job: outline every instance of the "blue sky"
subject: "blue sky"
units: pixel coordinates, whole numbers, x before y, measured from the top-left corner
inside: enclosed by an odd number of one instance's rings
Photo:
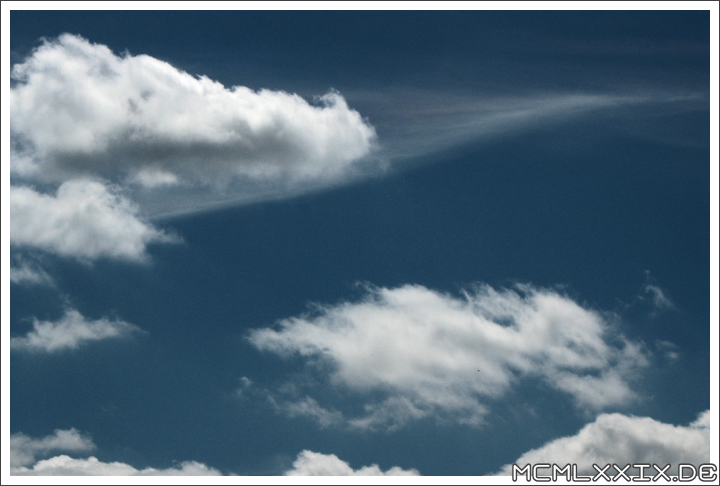
[[[3,280],[9,283],[9,326],[3,327],[9,364],[10,473],[15,474],[199,474],[203,475],[402,474],[475,476],[505,474],[513,462],[601,463],[710,462],[711,183],[710,170],[710,15],[708,11],[345,12],[13,11],[10,15],[8,164],[9,250]]]

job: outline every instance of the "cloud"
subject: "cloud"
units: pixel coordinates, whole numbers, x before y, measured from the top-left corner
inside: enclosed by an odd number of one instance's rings
[[[22,433],[12,434],[10,438],[10,459],[12,468],[17,468],[27,466],[35,462],[37,456],[41,456],[54,451],[81,452],[87,452],[96,448],[90,437],[80,434],[76,429],[72,428],[68,430],[56,430],[53,434],[40,439],[34,439]]]
[[[667,298],[662,290],[658,287],[654,285],[647,284],[645,288],[645,293],[651,295],[653,304],[655,307],[661,310],[669,309],[673,309],[675,307],[671,300]]]
[[[682,110],[708,110],[707,96],[700,93],[650,90],[623,89],[616,86],[611,92],[591,91],[519,91],[515,94],[456,90],[447,91],[414,89],[359,90],[348,94],[357,100],[373,107],[373,120],[383,140],[383,155],[393,159],[397,166],[398,159],[406,159],[444,151],[450,148],[473,142],[485,142],[504,136],[551,125],[565,124],[572,121],[592,119],[603,124],[612,123],[614,131],[618,129],[617,118],[633,119],[653,108],[662,112]]]
[[[267,397],[275,410],[290,417],[307,417],[313,419],[322,427],[328,427],[338,425],[343,423],[345,419],[340,411],[334,410],[328,410],[319,405],[317,401],[311,397],[307,396],[301,399],[295,401],[291,400],[279,400],[273,395],[268,393]]]
[[[33,457],[20,464],[15,463],[11,464],[11,475],[58,476],[221,476],[221,471],[195,461],[185,461],[176,467],[164,469],[147,468],[139,470],[129,464],[118,462],[103,462],[92,456],[85,458],[73,458],[67,455],[60,455],[35,462]],[[335,455],[328,455],[305,450],[297,456],[292,468],[283,474],[287,476],[404,476],[420,475],[416,469],[407,470],[397,467],[393,467],[384,472],[376,464],[355,470]],[[90,443],[91,447],[77,450],[82,451],[92,450],[95,446]]]
[[[291,476],[407,476],[420,475],[416,469],[404,470],[396,466],[384,472],[380,469],[378,465],[365,466],[357,470],[352,469],[347,462],[343,461],[333,454],[328,455],[314,452],[307,450],[303,450],[294,462],[292,469],[285,472],[284,475]]]
[[[67,430],[56,430],[53,434],[40,439],[34,439],[22,433],[11,434],[10,445],[11,475],[140,475],[144,476],[163,475],[221,475],[219,471],[197,462],[191,461],[182,462],[179,467],[164,469],[148,468],[141,470],[120,462],[105,463],[92,456],[85,459],[72,458],[66,455],[61,455],[37,461],[37,458],[59,451],[65,452],[86,453],[97,449],[90,437],[80,434],[75,428]]]
[[[219,471],[204,464],[193,461],[182,462],[179,467],[164,469],[147,468],[139,470],[127,464],[118,462],[105,463],[92,456],[86,459],[80,459],[72,458],[66,455],[62,455],[39,461],[31,467],[22,467],[11,469],[11,475],[63,476],[185,476],[217,476],[222,475]]]
[[[310,180],[334,181],[345,176],[355,162],[370,152],[375,142],[375,130],[333,90],[310,104],[298,95],[268,90],[255,91],[243,86],[227,87],[204,76],[195,77],[149,55],[114,54],[107,46],[92,43],[78,36],[63,33],[58,39],[46,40],[26,60],[12,67],[11,108],[12,170],[14,174],[46,181],[63,181],[80,176],[99,176],[116,182],[127,179],[149,187],[186,183],[225,186],[230,180],[281,181],[292,182]]]
[[[35,264],[30,263],[26,261],[20,261],[18,266],[12,266],[10,269],[10,281],[15,284],[28,286],[41,285],[53,286],[54,284],[53,279],[42,268]]]
[[[677,474],[677,465],[681,463],[699,464],[708,463],[710,459],[710,440],[709,436],[710,414],[709,410],[700,414],[697,420],[687,426],[678,426],[660,422],[648,417],[640,417],[628,416],[616,413],[599,415],[595,421],[585,426],[575,435],[554,440],[538,448],[525,453],[514,462],[520,466],[527,464],[555,463],[561,466],[568,464],[578,464],[578,474],[595,476],[597,472],[592,465],[596,464],[602,467],[607,464],[617,464],[622,467],[627,464],[656,464],[662,467],[670,463],[672,467],[666,474]],[[498,475],[511,475],[512,465],[507,464],[501,470]],[[652,470],[652,476],[657,472]]]
[[[121,462],[103,462],[92,456],[85,458],[74,458],[64,454],[40,460],[38,458],[59,451],[66,452],[87,453],[97,448],[90,437],[80,434],[75,428],[67,430],[57,430],[52,434],[40,439],[34,439],[22,433],[11,434],[10,441],[11,475],[27,475],[56,476],[65,475],[88,476],[166,476],[175,475],[198,476],[219,476],[221,472],[204,464],[194,461],[186,461],[175,467],[164,469],[147,468],[139,470],[132,466]],[[404,470],[395,466],[384,472],[376,465],[366,466],[354,471],[346,462],[333,455],[328,455],[305,450],[297,456],[292,468],[283,474],[291,476],[348,475],[367,476],[375,475],[379,476],[420,475],[416,469]]]
[[[140,332],[139,328],[129,323],[119,320],[111,320],[104,318],[93,321],[87,319],[76,310],[70,308],[59,321],[55,322],[34,320],[32,330],[27,335],[20,337],[11,337],[10,345],[12,350],[35,352],[55,352],[77,348],[81,345],[91,341],[124,337],[134,332]]]
[[[638,397],[630,385],[638,371],[648,364],[648,354],[643,345],[626,339],[609,317],[580,305],[570,298],[555,291],[524,285],[498,291],[487,285],[478,286],[459,298],[431,290],[419,285],[406,285],[395,289],[371,288],[360,302],[317,307],[315,314],[282,320],[275,329],[266,328],[250,331],[249,340],[257,348],[287,358],[299,356],[314,364],[321,374],[326,374],[332,387],[341,387],[369,398],[365,399],[364,414],[348,419],[348,425],[361,428],[396,427],[408,421],[428,416],[442,417],[473,425],[481,424],[489,401],[503,396],[523,378],[541,379],[549,386],[566,393],[582,409],[590,411],[627,404]],[[286,402],[280,407],[295,416],[307,410],[307,416],[335,420],[337,412],[324,409],[313,400],[304,399]]]
[[[659,353],[667,359],[672,361],[676,360],[680,357],[680,353],[678,351],[678,347],[673,343],[668,341],[662,340],[655,340],[655,346]]]
[[[88,260],[104,257],[139,262],[147,260],[146,248],[149,243],[164,243],[178,241],[176,237],[169,235],[138,218],[137,207],[113,188],[95,180],[81,179],[64,182],[59,188],[55,196],[42,194],[29,187],[11,185],[10,196],[10,238],[12,246],[35,248],[67,257]]]

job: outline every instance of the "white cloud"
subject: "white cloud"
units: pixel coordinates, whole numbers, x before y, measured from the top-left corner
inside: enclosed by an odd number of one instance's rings
[[[68,430],[56,430],[53,434],[40,439],[34,439],[22,433],[12,434],[10,438],[10,459],[12,468],[17,468],[27,466],[34,463],[37,456],[41,456],[54,451],[81,452],[86,452],[95,449],[95,446],[90,438],[81,434],[73,428]]]
[[[708,463],[710,459],[710,440],[709,436],[710,414],[709,410],[700,414],[697,420],[687,426],[680,426],[659,422],[651,418],[628,416],[620,414],[602,414],[593,422],[585,426],[575,435],[554,440],[537,449],[525,453],[514,462],[520,466],[527,464],[555,463],[561,466],[568,464],[578,464],[578,474],[595,476],[597,472],[593,467],[594,463],[601,467],[607,464],[617,464],[622,467],[627,464],[656,464],[663,467],[667,464],[673,465],[667,474],[677,474],[677,465],[681,463],[699,464]],[[510,476],[512,464],[504,466],[498,474]],[[651,470],[644,474],[654,476],[657,471]]]
[[[675,307],[671,300],[667,298],[662,290],[658,286],[647,284],[645,288],[645,293],[651,295],[652,299],[653,305],[659,309],[672,309]]]
[[[36,459],[58,451],[66,452],[85,453],[97,449],[90,437],[80,434],[75,428],[67,430],[56,430],[53,434],[40,439],[34,439],[22,433],[11,434],[10,442],[11,475],[79,475],[139,475],[143,476],[166,475],[193,475],[197,476],[220,475],[219,471],[215,469],[194,461],[182,462],[179,467],[163,469],[146,468],[142,470],[138,470],[130,465],[118,462],[105,463],[92,456],[85,459],[72,458],[66,455],[61,455],[41,460]]]
[[[18,266],[12,266],[10,269],[10,281],[15,284],[28,286],[33,285],[47,285],[51,286],[55,284],[52,279],[42,268],[35,264],[30,263],[26,261],[20,261]]]
[[[629,403],[637,397],[630,384],[639,370],[649,363],[643,345],[630,341],[620,334],[609,318],[554,291],[523,285],[514,290],[498,290],[482,285],[458,298],[416,285],[407,285],[396,289],[373,288],[361,302],[318,307],[315,314],[282,320],[276,329],[259,329],[251,332],[249,339],[257,348],[286,357],[299,355],[318,365],[318,370],[329,370],[329,380],[334,387],[341,386],[364,396],[383,396],[382,400],[366,399],[364,415],[350,418],[348,424],[355,427],[399,426],[407,421],[432,415],[474,425],[481,424],[489,399],[502,397],[522,378],[539,378],[549,385],[568,394],[582,410],[595,410]],[[335,420],[337,412],[324,409],[314,401],[303,400],[285,403],[286,413],[300,414],[304,409],[309,417]]]
[[[138,219],[136,206],[112,189],[97,181],[82,179],[64,182],[58,189],[56,196],[41,194],[31,188],[22,186],[10,186],[10,239],[13,246],[36,248],[63,256],[85,260],[106,257],[123,259],[137,262],[147,260],[146,247],[149,243],[178,241],[177,239]]]
[[[27,335],[20,337],[12,337],[10,344],[13,350],[36,352],[55,352],[70,349],[74,349],[85,343],[104,339],[125,337],[133,332],[141,331],[135,325],[119,320],[111,320],[104,318],[93,321],[87,319],[76,310],[70,308],[59,321],[55,322],[34,320],[32,330]]]
[[[293,463],[293,468],[283,473],[288,476],[405,476],[420,475],[416,469],[404,470],[396,466],[384,472],[377,465],[365,466],[357,470],[352,469],[347,462],[343,461],[333,454],[328,455],[314,452],[304,449]]]
[[[342,424],[344,420],[342,413],[336,410],[328,410],[319,405],[316,400],[311,397],[305,397],[296,401],[288,400],[278,401],[272,394],[268,394],[267,398],[276,410],[290,417],[308,417],[313,419],[322,427],[329,427],[335,425]]]
[[[12,171],[18,175],[46,180],[61,181],[81,175],[97,175],[116,181],[127,178],[148,186],[171,185],[181,181],[224,186],[231,179],[270,181],[335,180],[344,176],[354,162],[369,153],[375,142],[375,130],[355,111],[349,108],[341,94],[331,91],[312,105],[299,96],[280,91],[261,90],[257,92],[242,86],[229,88],[204,76],[195,77],[149,55],[116,55],[106,46],[91,43],[78,36],[63,34],[57,39],[47,40],[23,62],[12,66],[11,111]]]
[[[118,462],[105,463],[92,456],[86,459],[80,459],[72,458],[66,455],[61,455],[44,460],[39,461],[31,467],[22,467],[11,469],[11,475],[65,476],[186,476],[217,476],[222,475],[219,471],[204,464],[193,461],[182,462],[179,467],[164,469],[147,468],[139,470],[127,464]]]
[[[67,455],[60,455],[35,462],[33,458],[20,465],[14,463],[11,467],[11,475],[58,476],[195,476],[218,476],[223,475],[220,471],[198,462],[192,461],[182,462],[179,466],[166,469],[147,468],[139,470],[129,464],[118,462],[103,462],[92,456],[87,458],[73,458]],[[407,476],[420,475],[416,469],[405,470],[399,467],[393,467],[383,472],[378,465],[366,466],[356,470],[352,469],[349,464],[334,455],[328,455],[305,450],[297,456],[292,468],[283,474],[289,476]],[[78,449],[83,451],[93,449],[86,449]]]

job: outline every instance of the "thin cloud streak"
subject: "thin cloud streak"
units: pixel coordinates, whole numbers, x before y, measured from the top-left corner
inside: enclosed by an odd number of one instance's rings
[[[707,110],[709,102],[706,95],[688,92],[647,91],[567,93],[563,92],[540,92],[514,96],[471,93],[446,93],[434,91],[406,90],[382,93],[360,91],[348,94],[358,105],[378,108],[372,112],[382,143],[381,156],[389,160],[401,161],[437,153],[472,142],[482,142],[551,124],[560,126],[572,121],[594,118],[600,120],[608,114],[630,114],[628,110],[646,106],[664,107],[672,112],[677,110],[690,111]]]

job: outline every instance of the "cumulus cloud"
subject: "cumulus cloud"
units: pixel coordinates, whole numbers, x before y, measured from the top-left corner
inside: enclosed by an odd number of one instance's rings
[[[378,465],[365,466],[357,470],[352,469],[347,462],[343,461],[333,454],[325,454],[304,450],[298,456],[293,464],[293,468],[283,473],[288,476],[409,476],[420,475],[416,469],[404,470],[396,466],[386,471],[382,471]]]
[[[139,262],[147,259],[146,248],[149,243],[173,242],[178,240],[138,218],[136,206],[113,189],[97,181],[85,179],[67,181],[59,187],[55,196],[40,193],[29,187],[10,186],[10,238],[12,246],[35,248],[67,257],[89,260],[105,257]]]
[[[514,462],[521,467],[527,464],[555,463],[561,466],[568,464],[578,464],[578,474],[595,476],[597,472],[592,465],[617,464],[622,467],[628,464],[656,464],[662,467],[668,464],[673,466],[665,473],[678,475],[677,465],[681,463],[699,464],[708,463],[710,459],[710,410],[700,414],[697,420],[686,426],[678,426],[660,422],[648,417],[640,417],[628,416],[616,413],[599,415],[595,421],[585,426],[575,435],[554,440],[538,448],[525,453]],[[498,475],[512,475],[512,464],[507,464],[501,470]],[[653,475],[657,472],[653,470],[645,473]]]
[[[630,386],[637,372],[648,364],[648,353],[643,345],[626,339],[618,330],[613,320],[555,291],[524,285],[511,289],[496,290],[485,284],[465,293],[462,299],[417,285],[406,285],[395,289],[371,288],[360,302],[317,307],[315,314],[282,320],[275,329],[256,329],[248,337],[258,349],[275,353],[282,357],[301,356],[323,373],[328,370],[330,383],[365,396],[384,397],[379,400],[367,398],[364,407],[366,414],[350,418],[346,423],[355,427],[399,426],[408,421],[432,415],[474,425],[481,424],[490,400],[502,397],[522,378],[539,378],[548,385],[569,395],[580,409],[593,410],[626,404],[638,397]],[[313,400],[305,399],[283,404],[286,413],[301,414],[331,422],[336,421],[337,411],[324,409]]]
[[[10,445],[11,475],[73,475],[77,476],[90,475],[139,475],[143,476],[166,475],[189,475],[204,476],[221,474],[218,470],[194,461],[182,462],[179,467],[164,469],[147,468],[139,470],[127,464],[117,462],[105,463],[92,456],[85,459],[74,458],[63,454],[46,459],[38,460],[38,458],[57,452],[87,453],[97,448],[90,437],[79,433],[76,429],[72,428],[68,430],[57,430],[52,434],[40,439],[34,439],[22,433],[11,434]]]
[[[80,434],[76,429],[72,428],[68,430],[57,430],[52,434],[40,439],[34,439],[22,433],[12,434],[10,438],[10,459],[12,468],[18,468],[27,466],[32,464],[36,461],[36,457],[45,455],[56,451],[75,452],[87,452],[96,448],[90,437]]]
[[[45,459],[38,459],[56,452],[88,453],[96,449],[92,439],[73,428],[68,430],[57,430],[52,434],[40,439],[34,439],[22,433],[11,434],[10,442],[11,475],[66,476],[167,476],[175,475],[196,476],[218,476],[223,474],[218,470],[196,461],[185,461],[174,467],[165,469],[146,468],[139,470],[128,464],[117,462],[103,462],[92,456],[85,458],[74,458],[64,454],[58,455]],[[304,450],[297,457],[291,469],[283,474],[290,476],[352,475],[359,476],[385,476],[420,475],[416,469],[405,470],[395,466],[384,472],[376,464],[355,470],[336,456]]]
[[[193,461],[182,462],[179,467],[164,469],[147,468],[139,470],[127,464],[119,462],[108,463],[99,461],[96,457],[92,456],[86,459],[80,459],[72,458],[66,455],[62,455],[39,461],[30,467],[20,467],[11,469],[11,475],[58,476],[173,476],[177,475],[188,476],[217,476],[222,475],[219,471],[204,464]]]
[[[139,470],[129,464],[118,462],[103,462],[92,456],[85,458],[73,458],[67,455],[60,455],[37,461],[32,457],[22,463],[12,463],[11,468],[11,475],[45,476],[219,476],[223,474],[216,469],[195,461],[186,461],[175,467],[164,469],[147,468]],[[347,462],[341,460],[335,455],[328,455],[305,450],[297,456],[291,469],[283,473],[287,476],[416,476],[420,474],[416,469],[405,470],[399,467],[393,467],[383,472],[378,465],[365,466],[356,470],[352,469]],[[94,446],[90,441],[90,447],[78,451],[92,450]]]
[[[24,62],[13,65],[10,101],[11,117],[12,172],[17,175],[53,181],[62,181],[79,176],[96,175],[115,181],[128,180],[151,187],[190,182],[223,186],[231,179],[266,180],[334,180],[343,176],[357,160],[368,154],[375,142],[376,132],[337,92],[331,91],[312,104],[295,94],[266,90],[255,91],[243,86],[227,87],[204,76],[195,77],[149,55],[114,54],[107,46],[95,44],[75,35],[64,34],[56,39],[46,40]]]
[[[81,313],[73,309],[69,309],[61,319],[55,322],[34,320],[32,330],[22,337],[11,337],[10,345],[12,350],[36,352],[55,352],[77,348],[81,345],[91,341],[124,337],[141,330],[132,324],[119,320],[112,320],[104,318],[95,321],[86,319]]]

